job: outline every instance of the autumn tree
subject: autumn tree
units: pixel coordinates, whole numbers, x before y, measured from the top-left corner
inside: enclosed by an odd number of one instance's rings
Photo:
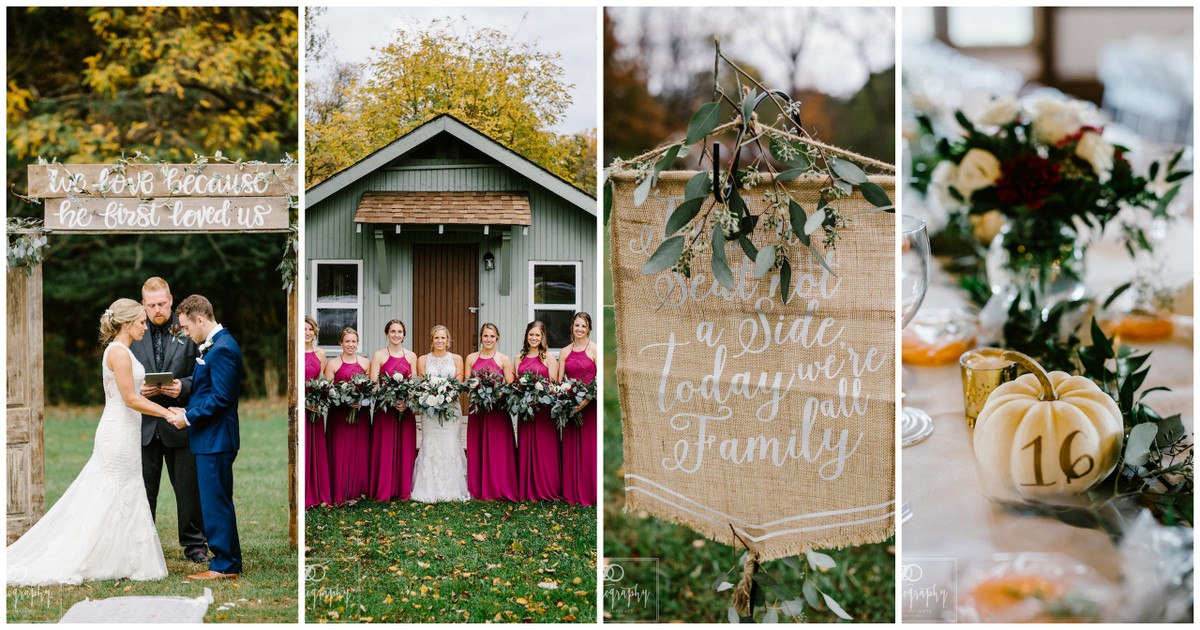
[[[492,28],[469,29],[461,35],[451,30],[452,23],[435,19],[429,27],[399,30],[394,40],[377,50],[360,75],[340,91],[345,100],[326,120],[320,116],[306,120],[306,160],[311,160],[306,183],[309,188],[438,115],[450,114],[577,186],[582,184],[573,171],[572,143],[563,141],[552,130],[571,103],[573,85],[566,83],[559,55],[538,51],[533,45],[514,41],[510,36]]]

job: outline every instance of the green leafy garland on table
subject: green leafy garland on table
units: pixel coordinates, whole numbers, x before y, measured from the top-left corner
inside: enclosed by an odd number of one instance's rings
[[[44,250],[49,248],[47,233],[42,219],[7,217],[7,263],[9,268],[22,268],[28,276],[44,259]],[[281,261],[277,268],[280,273],[284,291],[292,292],[298,275],[298,197],[288,194],[289,230],[283,246]],[[257,161],[229,160],[218,149],[212,157],[195,154],[191,164],[200,173],[208,163],[228,163],[237,166],[265,165],[265,162]],[[129,158],[123,152],[111,172],[123,175],[129,165],[136,162],[151,163],[151,158],[138,150]],[[43,201],[10,190],[14,196],[31,205],[41,205]],[[279,164],[285,168],[296,164],[296,159],[287,153]],[[39,156],[37,164],[59,164],[56,157],[48,161]],[[274,168],[268,173],[278,180],[282,177]],[[73,191],[68,198],[75,199],[79,196]],[[103,196],[106,190],[102,188],[98,192]],[[167,162],[159,161],[158,164],[166,166]]]
[[[670,170],[678,159],[688,156],[694,144],[701,143],[702,159],[712,164],[712,171],[697,172],[685,185],[685,198],[664,224],[663,241],[640,271],[649,276],[668,269],[690,278],[694,257],[710,250],[713,276],[721,286],[733,290],[735,282],[725,246],[735,240],[759,279],[778,269],[780,297],[786,305],[792,293],[792,265],[790,253],[794,242],[802,244],[817,263],[836,276],[820,251],[834,249],[849,216],[841,208],[841,200],[858,192],[875,207],[855,214],[880,211],[895,213],[895,206],[883,188],[869,180],[868,174],[854,162],[892,173],[895,167],[821,142],[802,129],[799,112],[800,104],[781,91],[769,89],[723,54],[717,41],[714,68],[714,100],[701,106],[690,119],[684,140],[665,144],[629,160],[616,159],[605,171],[602,183],[605,225],[610,219],[613,203],[611,172],[636,171],[635,206],[643,205],[664,170]],[[761,622],[778,622],[781,616],[804,622],[806,608],[829,611],[845,621],[853,618],[817,583],[816,576],[837,567],[836,561],[827,554],[809,550],[803,563],[795,556],[769,563],[799,577],[802,592],[796,593],[746,552],[732,568],[716,577],[711,587],[718,592],[733,590],[729,622],[754,623],[754,609],[762,610]],[[805,209],[784,185],[803,176],[820,184],[817,206]],[[738,132],[729,168],[721,169],[719,151],[705,147],[708,137],[729,131]],[[722,60],[734,70],[740,102],[726,94],[715,77]],[[752,213],[741,193],[763,184],[770,186],[763,194],[768,208],[758,216]],[[780,111],[774,125],[763,124],[754,109],[769,98]],[[752,145],[758,149],[755,159],[743,169],[737,168],[740,149]],[[750,238],[760,228],[774,241],[759,250]],[[734,108],[734,120],[720,124],[720,110],[722,102]],[[787,168],[779,171],[766,155]]]

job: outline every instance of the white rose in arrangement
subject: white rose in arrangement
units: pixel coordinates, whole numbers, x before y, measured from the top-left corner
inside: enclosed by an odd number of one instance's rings
[[[956,209],[962,205],[959,201],[955,200],[949,192],[949,188],[955,175],[956,166],[951,160],[942,160],[936,166],[931,174],[931,180],[930,193],[942,208],[946,210]]]
[[[1101,120],[1094,106],[1086,102],[1074,100],[1066,100],[1045,99],[1031,103],[1029,107],[1032,118],[1032,125],[1035,138],[1040,142],[1047,144],[1055,144],[1064,138],[1077,132],[1084,126],[1100,124]]]
[[[964,156],[957,167],[951,181],[951,185],[967,200],[978,190],[994,185],[1001,175],[1001,166],[999,160],[991,153],[982,149],[972,148]]]
[[[535,389],[538,391],[544,391],[544,387],[542,382],[540,381],[535,384]]]
[[[1111,177],[1114,164],[1115,149],[1113,145],[1103,138],[1100,133],[1092,131],[1084,132],[1076,147],[1076,155],[1088,162],[1092,167],[1101,184],[1107,183]]]
[[[432,400],[432,396],[426,395],[421,398],[421,404],[427,407],[433,406]]]
[[[441,395],[436,395],[431,398],[430,402],[430,406],[440,406],[445,402],[445,398]]]
[[[976,117],[975,123],[983,125],[1000,126],[1011,122],[1016,118],[1020,111],[1020,105],[1014,97],[1009,96],[995,99],[981,112]]]

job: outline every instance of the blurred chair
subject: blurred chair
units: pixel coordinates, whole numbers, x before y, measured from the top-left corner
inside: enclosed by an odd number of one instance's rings
[[[1109,42],[1102,47],[1098,57],[1097,74],[1104,86],[1102,107],[1110,113],[1116,122],[1129,128],[1146,139],[1168,145],[1190,145],[1193,131],[1193,63],[1192,44],[1189,36],[1169,38],[1138,35],[1131,38]]]

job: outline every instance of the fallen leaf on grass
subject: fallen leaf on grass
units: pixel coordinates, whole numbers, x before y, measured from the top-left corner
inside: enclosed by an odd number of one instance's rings
[[[548,582],[541,582],[537,584],[541,588],[549,590],[557,590],[558,586],[556,583],[547,581]]]

